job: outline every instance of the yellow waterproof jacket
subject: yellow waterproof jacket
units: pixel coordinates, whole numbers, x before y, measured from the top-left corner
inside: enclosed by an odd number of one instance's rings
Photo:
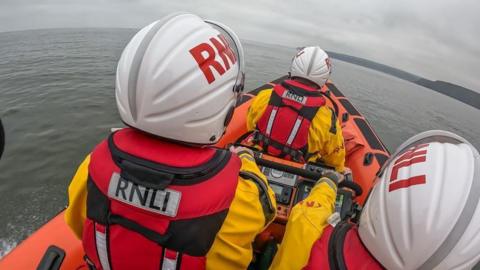
[[[318,111],[311,123],[308,134],[308,153],[313,155],[307,160],[311,162],[320,160],[333,167],[340,172],[344,172],[345,154],[344,141],[341,127],[337,119],[336,124],[335,122],[337,132],[334,134],[330,132],[333,111],[328,106],[322,106]],[[253,100],[247,114],[247,130],[252,131],[256,129],[256,125],[264,113],[268,105],[273,89],[267,89],[260,92]]]
[[[268,188],[268,196],[267,201],[260,199],[259,187],[257,186],[256,182],[246,178],[240,177],[236,190],[235,196],[231,204],[225,220],[213,243],[212,247],[206,256],[207,260],[207,269],[246,269],[252,258],[253,253],[252,244],[256,235],[263,231],[266,227],[274,218],[276,213],[267,212],[268,207],[264,203],[271,203],[274,212],[276,209],[275,194],[268,185],[266,178],[260,171],[253,158],[247,153],[241,153],[240,156],[242,163],[241,169],[243,172],[252,173],[261,179]],[[66,210],[65,217],[66,222],[80,240],[82,235],[84,222],[86,218],[87,185],[88,171],[88,166],[91,159],[89,154],[79,167],[68,189],[69,201],[69,205]]]
[[[301,270],[308,262],[312,246],[321,236],[325,227],[328,225],[327,220],[334,211],[334,207],[336,196],[336,184],[327,178],[322,178],[316,185],[308,196],[301,202],[294,206],[290,214],[286,228],[285,234],[279,249],[275,256],[270,269],[273,270]]]

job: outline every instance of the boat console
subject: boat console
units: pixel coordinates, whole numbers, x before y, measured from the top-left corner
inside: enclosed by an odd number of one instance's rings
[[[270,241],[281,242],[289,215],[294,205],[306,198],[315,184],[325,173],[333,168],[320,164],[303,164],[285,160],[258,152],[255,152],[255,159],[259,167],[267,178],[269,185],[275,193],[277,205],[277,215],[275,220],[257,239],[256,244],[261,250],[265,243]],[[358,204],[355,203],[352,193],[340,188],[337,192],[338,196],[335,206],[335,211],[339,213],[342,219],[349,215],[349,216],[357,210]],[[353,181],[346,177],[346,181]]]
[[[305,198],[309,194],[311,189],[318,179],[320,179],[324,171],[333,169],[326,166],[324,167],[319,165],[296,163],[297,162],[288,161],[264,154],[257,152],[256,151],[255,156],[256,161],[264,175],[266,176],[270,186],[275,193],[277,205],[277,216],[275,222],[285,224],[288,219],[289,213],[294,205]]]

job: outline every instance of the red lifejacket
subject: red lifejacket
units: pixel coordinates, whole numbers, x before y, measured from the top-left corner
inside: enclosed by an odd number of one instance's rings
[[[358,228],[353,224],[346,222],[341,222],[334,228],[331,226],[326,227],[320,238],[314,244],[311,251],[308,263],[303,269],[308,270],[328,269],[333,270],[371,270],[384,269],[368,251],[361,241],[358,234]]]
[[[317,89],[311,88],[292,80],[286,80],[281,83],[274,86],[267,108],[257,123],[255,132],[253,136],[253,142],[261,146],[266,153],[286,159],[302,162],[308,161],[308,134],[311,122],[317,113],[320,107],[325,105],[326,101],[321,92]],[[329,131],[336,133],[336,130]],[[335,130],[335,121],[334,123],[333,127]]]
[[[227,151],[208,148],[194,148],[163,141],[141,132],[128,128],[115,133],[96,147],[92,153],[89,168],[87,207],[87,216],[83,232],[83,244],[86,254],[86,260],[97,269],[111,270],[134,269],[205,269],[206,255],[223,223],[235,194],[241,162],[238,157]]]

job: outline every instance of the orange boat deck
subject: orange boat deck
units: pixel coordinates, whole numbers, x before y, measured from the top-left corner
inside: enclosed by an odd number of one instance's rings
[[[365,191],[358,199],[359,204],[363,202],[375,178],[375,174],[387,159],[389,154],[381,141],[373,131],[368,122],[338,89],[330,81],[322,91],[332,100],[328,100],[329,105],[333,107],[332,101],[338,105],[338,116],[341,122],[352,132],[356,135],[356,140],[361,146],[351,153],[347,153],[346,165],[352,170],[355,182],[359,183]],[[62,211],[14,249],[10,253],[0,260],[0,269],[36,269],[49,246],[53,245],[65,250],[65,257],[60,269],[88,269],[83,260],[83,251],[81,243],[70,230],[64,221],[64,212]],[[243,96],[242,102],[237,108],[225,135],[217,146],[223,146],[236,141],[246,132],[245,116],[252,97],[262,89],[271,88],[275,83],[281,81],[284,77],[262,86]],[[283,231],[281,223],[274,223],[270,229],[274,234]]]

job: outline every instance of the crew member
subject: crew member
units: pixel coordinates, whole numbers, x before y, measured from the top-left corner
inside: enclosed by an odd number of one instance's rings
[[[457,135],[444,131],[428,131],[413,137],[400,146],[394,155],[386,162],[379,175],[362,211],[358,225],[347,220],[338,222],[332,217],[336,195],[336,183],[324,178],[320,180],[305,200],[294,207],[288,221],[285,236],[270,269],[408,269],[471,269],[480,259],[480,205],[480,154],[469,142]]]
[[[218,23],[205,21],[195,15],[182,13],[170,15],[143,28],[134,36],[123,51],[117,66],[115,96],[121,119],[129,127],[113,133],[96,147],[80,166],[69,187],[69,204],[65,217],[67,223],[78,237],[82,239],[87,261],[91,268],[108,270],[139,269],[246,269],[252,258],[252,241],[274,219],[276,206],[274,194],[254,161],[251,151],[244,148],[234,148],[230,152],[209,147],[221,138],[232,114],[238,95],[242,92],[244,81],[244,63],[242,47],[237,36],[229,28]]]
[[[327,53],[317,46],[303,48],[293,58],[291,65],[289,78],[283,81],[272,88],[261,91],[254,99],[248,111],[247,124],[247,131],[253,131],[253,135],[249,139],[259,148],[270,154],[299,162],[313,162],[322,161],[327,165],[334,167],[339,172],[344,172],[345,153],[344,142],[341,128],[334,110],[325,105],[326,100],[321,91],[328,79],[331,72],[331,63]]]

